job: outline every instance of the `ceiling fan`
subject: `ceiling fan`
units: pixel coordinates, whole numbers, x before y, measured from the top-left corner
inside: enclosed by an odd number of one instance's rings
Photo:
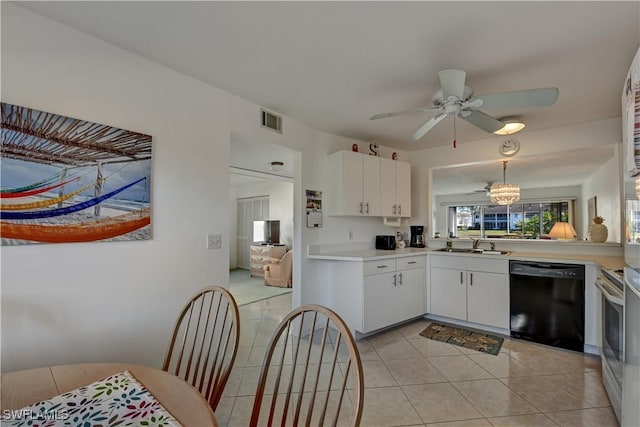
[[[411,113],[435,111],[440,112],[430,119],[414,133],[413,140],[419,140],[438,123],[448,115],[457,116],[478,127],[490,133],[500,129],[504,126],[503,122],[479,110],[482,109],[505,108],[543,107],[554,105],[560,92],[554,87],[523,90],[474,96],[471,88],[465,84],[466,72],[461,70],[444,70],[439,72],[439,77],[441,88],[433,96],[434,107],[425,107],[395,112],[378,114],[371,116],[370,120],[385,118]]]
[[[482,190],[474,190],[473,192],[469,193],[466,194],[468,195],[472,195],[480,193],[482,193],[486,194],[487,198],[488,196],[489,198],[491,186],[495,183],[492,181],[488,181]]]

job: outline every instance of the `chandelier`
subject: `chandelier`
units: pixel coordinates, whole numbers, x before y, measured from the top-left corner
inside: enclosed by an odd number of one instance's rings
[[[490,198],[491,202],[500,205],[509,205],[520,200],[520,189],[518,185],[514,184],[506,184],[506,175],[507,161],[503,161],[503,184],[495,184],[491,186],[490,191]]]

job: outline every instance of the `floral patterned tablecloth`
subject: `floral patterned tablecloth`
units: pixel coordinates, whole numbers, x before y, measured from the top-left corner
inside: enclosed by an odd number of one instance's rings
[[[63,426],[86,427],[119,426],[160,426],[167,427],[182,426],[172,416],[141,383],[137,381],[129,371],[123,371],[88,385],[21,409],[13,411],[3,411],[2,418],[2,426],[18,426],[41,427]]]

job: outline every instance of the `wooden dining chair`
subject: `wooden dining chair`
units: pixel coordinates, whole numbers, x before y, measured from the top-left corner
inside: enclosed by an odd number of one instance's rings
[[[312,426],[339,425],[359,426],[362,414],[364,394],[364,377],[360,355],[354,339],[344,321],[334,311],[319,305],[304,305],[293,310],[279,324],[268,345],[260,374],[249,426],[296,425]]]
[[[232,295],[225,289],[219,286],[211,286],[201,290],[192,297],[182,309],[175,324],[171,340],[162,369],[182,378],[200,391],[214,411],[220,400],[235,360],[238,348],[240,332],[238,307]]]

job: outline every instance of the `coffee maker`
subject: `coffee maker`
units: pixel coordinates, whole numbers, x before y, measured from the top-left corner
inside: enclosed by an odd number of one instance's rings
[[[410,226],[411,234],[410,243],[410,247],[423,248],[425,247],[424,230],[424,226]]]

